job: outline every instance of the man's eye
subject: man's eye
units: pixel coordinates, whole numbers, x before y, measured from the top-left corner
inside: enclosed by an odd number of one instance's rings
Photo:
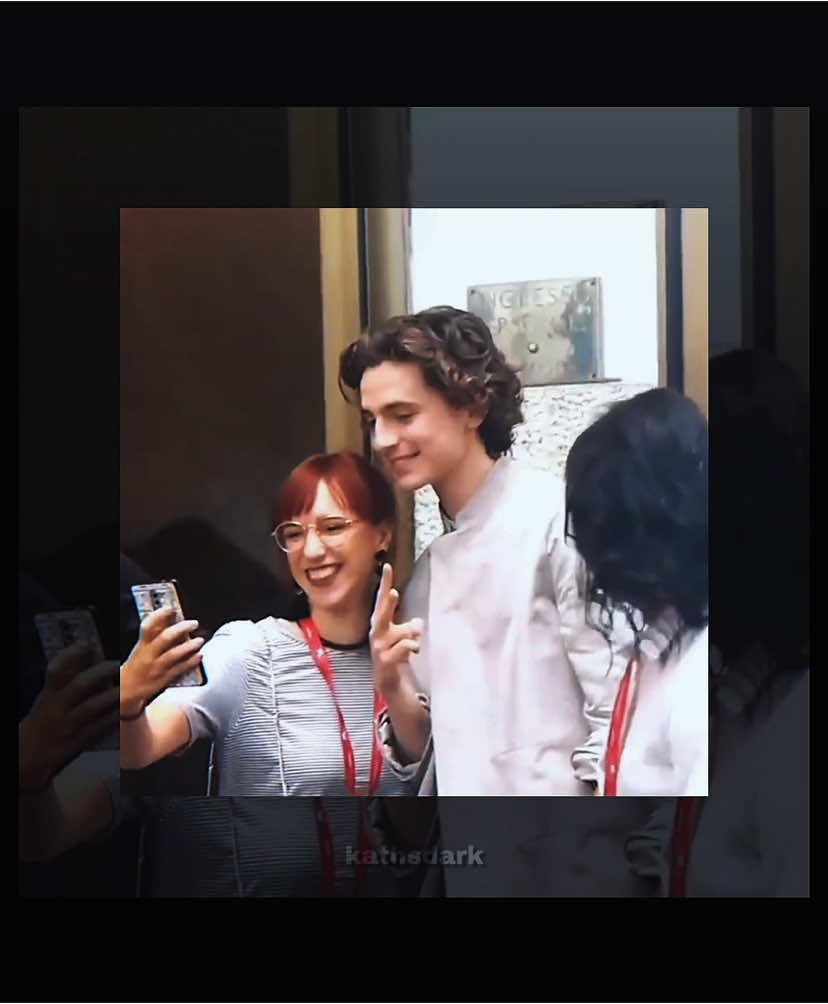
[[[409,413],[405,414],[399,414],[397,417],[399,421],[405,422],[409,421],[414,418],[414,413]]]

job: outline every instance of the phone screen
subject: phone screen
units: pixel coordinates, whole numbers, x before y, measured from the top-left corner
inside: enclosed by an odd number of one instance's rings
[[[168,581],[131,586],[131,590],[141,620],[154,611],[166,607],[172,607],[176,612],[175,623],[185,620],[175,581]],[[182,686],[200,686],[206,684],[206,678],[203,666],[199,665],[176,679],[169,686],[173,687]]]
[[[34,615],[34,622],[48,663],[60,652],[78,642],[82,642],[88,645],[92,653],[93,663],[102,662],[105,658],[97,624],[91,608],[79,608],[72,610],[41,613]]]
[[[47,662],[66,649],[79,642],[86,643],[92,654],[91,665],[105,661],[105,656],[95,615],[93,608],[79,608],[71,610],[41,613],[34,615],[34,621]],[[117,750],[119,743],[119,728],[113,730],[88,748],[92,750]],[[112,679],[113,686],[119,686],[119,678],[117,672]]]

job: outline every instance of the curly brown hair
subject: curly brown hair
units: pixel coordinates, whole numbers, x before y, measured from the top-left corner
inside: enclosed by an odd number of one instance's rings
[[[495,460],[509,451],[513,442],[515,426],[523,421],[521,384],[517,375],[495,344],[487,324],[475,314],[448,306],[436,306],[412,315],[395,316],[350,344],[340,356],[339,386],[348,399],[346,388],[358,391],[365,371],[386,361],[418,363],[427,384],[441,394],[451,406],[486,413],[478,430],[487,454]]]

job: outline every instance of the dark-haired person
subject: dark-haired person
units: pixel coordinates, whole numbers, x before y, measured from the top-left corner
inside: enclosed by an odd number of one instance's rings
[[[586,597],[600,623],[620,611],[633,631],[628,667],[619,690],[605,764],[606,794],[645,796],[705,796],[708,788],[708,628],[707,493],[708,467],[707,422],[696,404],[676,391],[660,387],[617,404],[578,436],[566,461],[567,526],[587,567]]]
[[[700,897],[805,897],[809,895],[810,742],[809,737],[809,439],[807,395],[794,373],[784,363],[758,350],[738,350],[710,359],[709,406],[711,428],[709,511],[711,546],[715,558],[709,581],[714,615],[710,630],[710,777],[708,798],[669,800],[661,805],[641,832],[649,847],[659,846],[658,870],[663,894]]]
[[[709,376],[711,440],[711,546],[715,559],[711,574],[711,752],[709,797],[699,804],[686,878],[686,895],[703,897],[805,897],[809,895],[810,738],[809,733],[810,558],[809,419],[807,391],[786,364],[759,350],[738,350],[710,359]]]
[[[563,484],[554,474],[525,467],[508,456],[515,426],[522,421],[520,383],[479,316],[449,307],[436,307],[413,315],[394,317],[344,350],[339,364],[342,391],[357,390],[374,449],[401,490],[410,492],[430,483],[438,494],[445,532],[418,558],[401,602],[404,618],[421,618],[425,625],[418,653],[397,650],[396,657],[409,662],[420,687],[431,699],[436,782],[440,795],[591,795],[601,782],[601,759],[617,684],[624,667],[611,644],[587,622],[578,586],[579,558],[565,540]],[[388,646],[395,636],[393,593],[379,603],[372,640],[375,660],[393,662]]]

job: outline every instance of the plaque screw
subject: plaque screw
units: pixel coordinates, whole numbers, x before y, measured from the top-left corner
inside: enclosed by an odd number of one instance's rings
[[[530,342],[527,347],[529,352],[533,353],[537,353],[539,346],[536,344],[538,343]]]

